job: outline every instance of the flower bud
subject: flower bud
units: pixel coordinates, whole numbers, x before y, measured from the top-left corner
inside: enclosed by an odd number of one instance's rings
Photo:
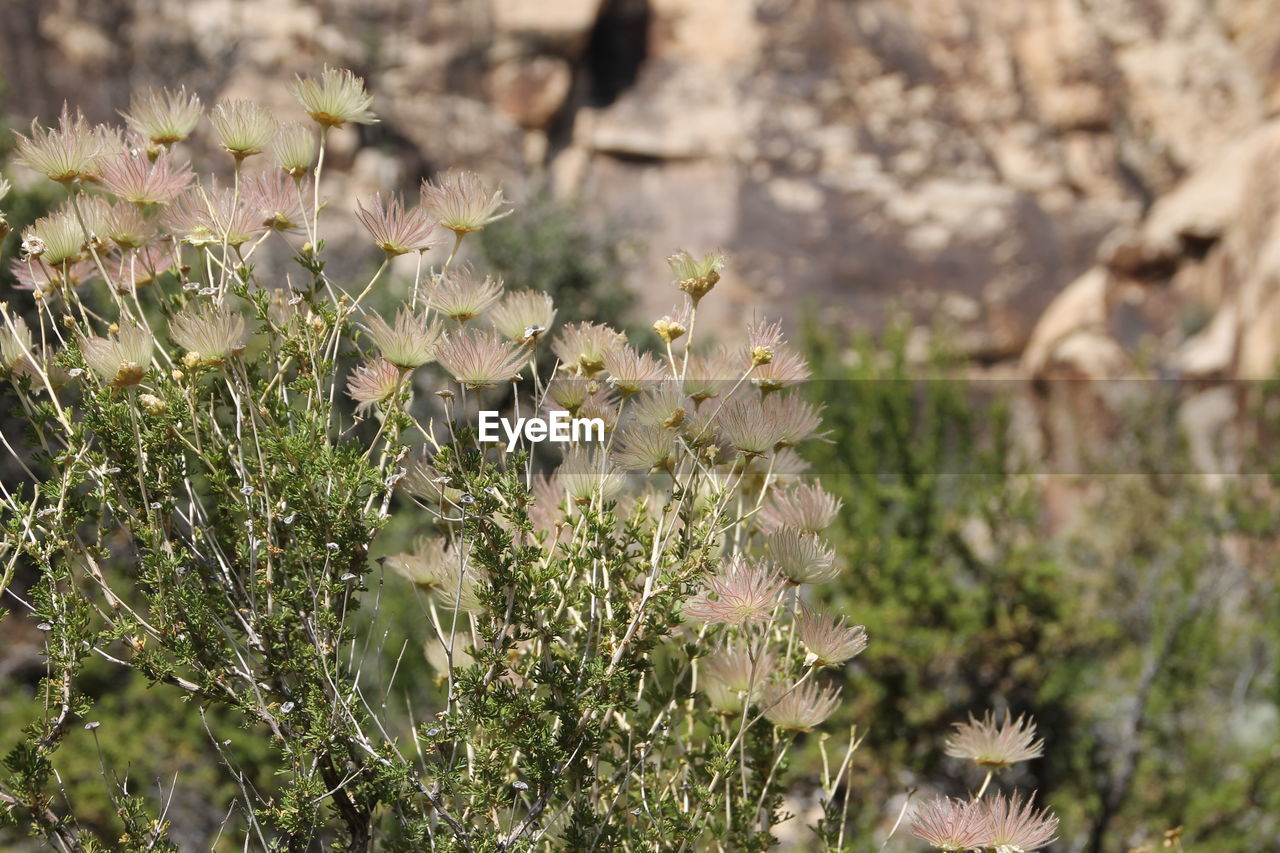
[[[669,344],[687,333],[687,328],[680,321],[665,316],[654,322],[653,327],[654,330],[663,342]]]
[[[166,403],[161,399],[149,393],[143,393],[138,396],[138,401],[147,413],[153,415],[158,415],[164,412],[166,408]]]
[[[725,255],[719,251],[712,252],[700,258],[682,250],[670,256],[668,262],[675,276],[677,285],[689,296],[694,305],[713,288],[720,279],[720,275],[725,265]]]
[[[20,247],[22,255],[26,258],[36,258],[41,256],[46,252],[47,248],[43,239],[35,236],[28,236],[23,239]]]

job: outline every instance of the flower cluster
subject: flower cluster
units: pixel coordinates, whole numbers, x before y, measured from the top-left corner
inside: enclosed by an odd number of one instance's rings
[[[976,799],[965,801],[942,797],[931,800],[918,809],[912,828],[912,833],[937,849],[949,853],[972,850],[989,850],[995,853],[1029,853],[1047,846],[1055,840],[1058,820],[1045,809],[1036,810],[1030,800],[1023,801],[1017,794],[1009,797],[999,795],[988,800]]]
[[[971,715],[968,721],[956,724],[954,733],[945,746],[947,755],[969,760],[987,771],[986,779],[975,796],[967,800],[940,797],[932,798],[915,811],[912,833],[945,853],[983,849],[995,853],[1029,853],[1053,843],[1059,820],[1046,809],[1034,809],[1030,798],[1023,800],[1019,794],[983,798],[996,770],[1039,757],[1043,754],[1043,741],[1035,739],[1035,723],[1024,715],[1015,719],[1007,712],[999,724],[994,714],[988,711],[980,721]]]
[[[723,837],[732,848],[763,849],[781,812],[788,752],[841,709],[838,675],[869,646],[865,628],[822,606],[822,588],[845,569],[825,536],[843,504],[810,474],[801,449],[822,438],[822,408],[802,396],[809,367],[775,323],[708,332],[697,313],[727,268],[724,253],[672,255],[674,310],[653,323],[659,350],[602,322],[563,323],[551,295],[506,283],[463,260],[467,238],[513,212],[501,189],[472,172],[448,172],[423,184],[416,199],[380,193],[345,212],[367,232],[368,279],[344,283],[324,265],[324,149],[330,129],[376,120],[362,79],[329,67],[291,87],[303,114],[284,122],[255,101],[219,101],[209,113],[185,89],[142,92],[131,101],[124,129],[89,125],[77,112],[19,139],[20,160],[65,188],[65,200],[25,229],[10,270],[36,298],[26,318],[2,306],[0,369],[28,412],[45,480],[27,497],[6,492],[4,558],[24,556],[48,574],[27,608],[49,627],[47,711],[22,762],[13,762],[34,828],[60,849],[106,849],[72,821],[51,817],[46,765],[79,709],[86,651],[226,713],[275,739],[287,785],[268,797],[238,776],[237,832],[246,846],[373,848],[377,836],[412,849],[673,849]],[[1008,853],[1048,843],[1057,821],[1019,798],[935,801],[916,818],[915,833],[945,850],[987,846]],[[364,654],[391,642],[377,615],[384,593],[412,600],[419,618],[393,645],[416,650],[435,677],[376,697]],[[960,726],[947,751],[993,769],[1040,755],[1030,722],[987,719]],[[484,440],[476,423],[487,408],[522,420],[568,413],[599,426],[560,445]],[[167,824],[121,790],[121,821],[155,847]],[[217,144],[214,169],[195,170],[174,147],[198,132]],[[272,251],[298,266],[265,274],[261,258]],[[843,776],[823,781],[824,803],[849,790]],[[421,534],[406,551],[392,537],[405,528]],[[443,263],[429,251],[451,242]]]

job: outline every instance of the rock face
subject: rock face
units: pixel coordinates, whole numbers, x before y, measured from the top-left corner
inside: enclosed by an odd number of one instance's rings
[[[129,87],[184,80],[207,97],[250,95],[278,98],[281,113],[294,110],[280,82],[329,60],[367,76],[384,122],[348,141],[392,152],[392,164],[347,157],[353,187],[394,174],[406,182],[444,165],[476,166],[514,186],[546,176],[558,194],[583,197],[588,209],[636,231],[644,248],[630,275],[647,311],[663,311],[675,300],[663,259],[671,250],[725,247],[735,261],[709,311],[793,312],[808,300],[853,325],[876,325],[890,305],[948,317],[975,358],[993,361],[1020,357],[1031,370],[1124,371],[1135,346],[1156,339],[1175,368],[1199,375],[1268,373],[1278,355],[1273,277],[1280,273],[1273,168],[1278,132],[1266,119],[1280,103],[1280,19],[1269,0],[1043,0],[1027,4],[974,0],[353,0],[54,0],[16,7],[0,18],[8,116],[51,115],[64,98],[82,103],[100,120],[126,105]]]

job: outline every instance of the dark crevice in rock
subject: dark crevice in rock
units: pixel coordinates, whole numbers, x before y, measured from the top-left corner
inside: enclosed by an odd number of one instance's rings
[[[603,148],[597,148],[596,153],[602,156],[606,156],[620,162],[635,165],[658,165],[675,162],[691,160],[697,158],[663,156],[626,150]]]
[[[636,82],[649,51],[649,34],[651,15],[648,0],[609,0],[602,10],[590,35],[584,58],[589,79],[587,97],[590,105],[598,107],[608,106]]]
[[[1219,240],[1219,235],[1211,235],[1184,233],[1179,235],[1180,248],[1183,255],[1190,259],[1199,261],[1205,259],[1212,248]]]

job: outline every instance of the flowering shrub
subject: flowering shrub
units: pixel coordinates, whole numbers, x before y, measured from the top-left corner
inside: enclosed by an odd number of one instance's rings
[[[30,489],[3,492],[5,583],[20,560],[39,568],[39,581],[21,602],[47,638],[42,714],[4,760],[3,813],[66,851],[108,848],[75,818],[53,761],[73,724],[97,729],[82,673],[94,656],[189,697],[193,715],[224,708],[274,745],[284,786],[268,796],[240,771],[229,739],[215,745],[240,794],[223,823],[249,849],[305,849],[326,842],[351,850],[766,849],[784,812],[788,750],[836,710],[840,688],[825,675],[867,648],[866,630],[815,606],[806,590],[842,571],[823,535],[842,503],[812,481],[796,448],[823,438],[820,409],[794,392],[809,370],[776,324],[759,323],[720,343],[698,328],[698,309],[725,271],[721,253],[672,255],[674,309],[652,325],[662,348],[645,353],[608,325],[584,321],[556,328],[556,306],[544,292],[509,290],[458,258],[466,237],[513,212],[501,191],[462,171],[424,184],[418,204],[379,194],[352,211],[383,259],[367,282],[343,283],[326,273],[322,183],[327,134],[343,124],[376,122],[362,80],[331,69],[292,87],[311,124],[282,124],[252,101],[220,102],[207,117],[226,159],[199,176],[180,156],[204,113],[186,91],[141,93],[128,110],[127,130],[91,125],[68,109],[54,129],[35,126],[17,145],[21,162],[67,188],[65,202],[24,231],[13,272],[35,301],[31,322],[4,306],[0,354],[37,450],[31,463],[4,438],[30,478]],[[948,749],[989,770],[972,800],[930,800],[911,821],[913,834],[941,849],[1033,850],[1052,841],[1057,820],[1018,795],[985,795],[996,769],[1041,754],[1028,720],[962,724]],[[366,609],[386,596],[414,596],[422,605],[421,644],[441,689],[406,692],[376,659]],[[119,824],[113,849],[176,849],[164,805],[104,769]],[[822,775],[820,841],[844,850],[854,732]],[[518,423],[562,413],[599,427],[549,450],[524,432],[491,442],[479,424],[496,407]],[[411,550],[370,560],[379,532],[399,514],[420,534]],[[369,302],[393,292],[388,270],[408,260],[414,276],[398,307],[384,315]],[[297,269],[283,277],[259,274],[257,261],[269,241],[288,246]],[[447,257],[436,270],[423,257],[438,246]],[[538,355],[549,347],[555,368],[540,372]]]

